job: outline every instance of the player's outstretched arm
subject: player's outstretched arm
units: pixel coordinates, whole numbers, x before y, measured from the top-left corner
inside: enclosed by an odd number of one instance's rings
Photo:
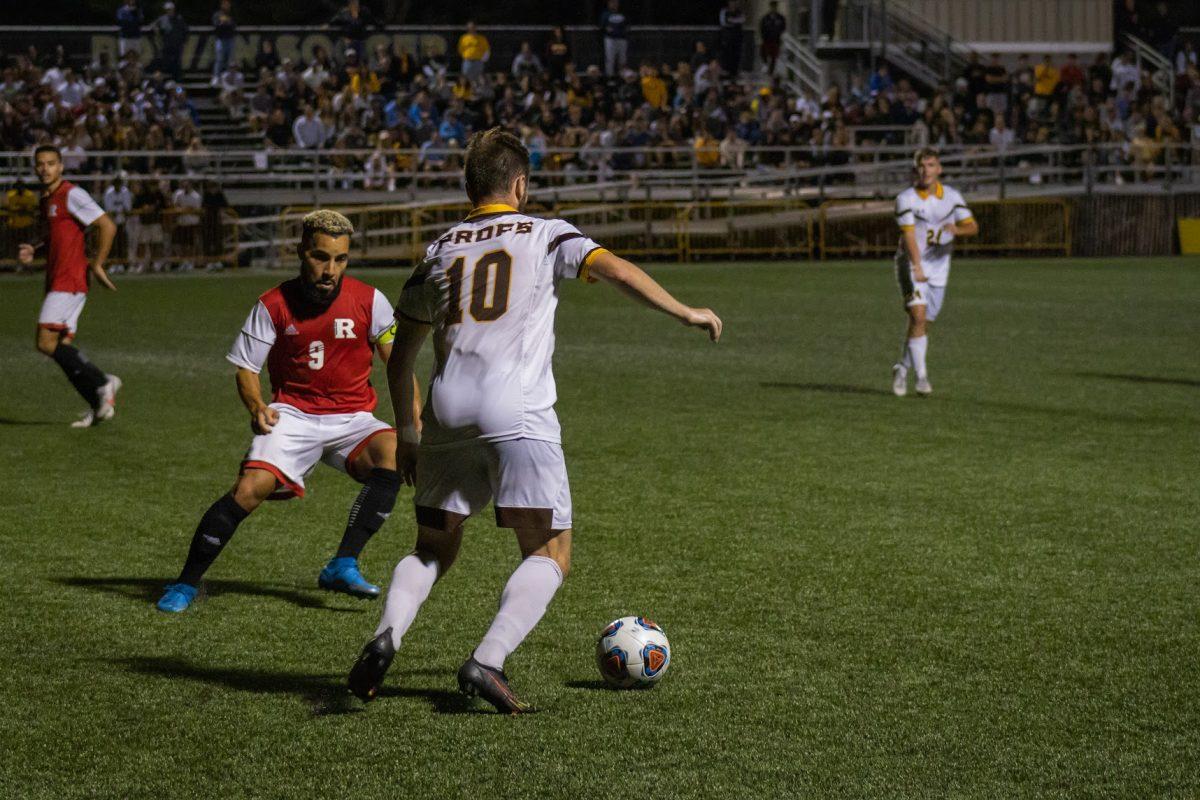
[[[111,291],[116,291],[116,287],[106,272],[105,264],[117,234],[117,226],[107,214],[103,214],[93,222],[99,233],[95,255],[90,264],[91,272],[100,283]]]
[[[262,400],[261,381],[258,373],[240,366],[236,372],[236,383],[240,399],[251,416],[251,427],[254,433],[261,435],[268,434],[279,420],[279,413],[270,407]]]
[[[403,316],[398,316],[395,327],[395,337],[387,364],[388,385],[398,432],[397,453],[397,469],[402,480],[408,485],[413,485],[415,479],[416,449],[419,442],[417,386],[415,375],[416,360],[422,345],[430,329],[429,325],[421,323]]]
[[[649,275],[632,263],[609,252],[602,252],[594,257],[588,267],[590,275],[612,284],[628,296],[648,306],[671,316],[687,326],[700,328],[707,331],[713,342],[719,341],[722,330],[722,320],[708,308],[692,308],[678,301]]]

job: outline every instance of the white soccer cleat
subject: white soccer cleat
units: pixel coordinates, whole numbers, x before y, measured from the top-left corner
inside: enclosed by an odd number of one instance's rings
[[[893,375],[892,392],[898,397],[904,397],[907,393],[907,369],[901,365],[898,364],[893,366]]]
[[[932,392],[932,387],[927,377],[919,377],[916,382],[915,389],[918,395],[925,396],[929,396]]]
[[[98,423],[96,412],[90,409],[83,414],[76,421],[71,423],[71,427],[76,429],[92,427]]]
[[[115,406],[116,394],[122,388],[123,383],[119,377],[109,374],[107,383],[99,389],[99,395],[100,405],[95,411],[96,423],[110,419],[115,415]]]

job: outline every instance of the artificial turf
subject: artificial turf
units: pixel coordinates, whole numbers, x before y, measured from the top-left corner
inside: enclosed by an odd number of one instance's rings
[[[469,523],[460,563],[438,584],[399,653],[381,698],[366,708],[344,693],[344,675],[378,619],[379,606],[317,591],[316,573],[335,546],[356,487],[343,476],[320,466],[304,500],[267,506],[246,522],[210,573],[206,598],[182,616],[160,615],[150,605],[179,567],[199,514],[229,486],[250,433],[223,354],[256,296],[280,274],[124,277],[115,296],[95,291],[83,316],[79,345],[126,382],[115,421],[86,432],[66,427],[81,404],[55,366],[31,347],[41,280],[22,276],[0,280],[0,698],[0,796],[7,797],[733,797],[1194,797],[1200,794],[1200,546],[1200,262],[1173,260],[956,262],[945,311],[930,335],[931,399],[891,397],[889,369],[899,350],[903,315],[885,263],[715,264],[654,267],[653,272],[685,301],[718,309],[727,326],[719,346],[598,286],[569,285],[559,312],[556,370],[577,527],[574,569],[540,626],[506,665],[518,692],[545,709],[534,717],[504,718],[457,696],[453,673],[487,627],[517,549],[486,515]],[[603,689],[593,662],[593,638],[611,618],[646,613],[664,626],[674,647],[670,672],[652,692]],[[365,573],[383,583],[413,539],[406,489],[395,514],[364,554]],[[372,270],[359,275],[395,297],[402,273]]]

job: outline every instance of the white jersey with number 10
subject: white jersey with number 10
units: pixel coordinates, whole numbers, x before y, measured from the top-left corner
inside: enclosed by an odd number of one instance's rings
[[[482,206],[432,244],[402,291],[396,314],[433,326],[435,366],[423,415],[422,445],[435,446],[480,440],[495,442],[524,438],[560,443],[561,431],[554,409],[556,390],[551,364],[554,348],[554,318],[562,279],[587,279],[587,265],[603,249],[568,222],[531,217],[506,206]]]

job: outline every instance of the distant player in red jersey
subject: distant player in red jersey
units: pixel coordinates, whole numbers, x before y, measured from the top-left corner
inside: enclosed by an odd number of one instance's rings
[[[374,353],[387,363],[394,320],[393,308],[381,291],[346,275],[353,226],[345,216],[326,209],[306,215],[299,247],[300,274],[260,296],[226,358],[236,366],[237,387],[255,435],[241,465],[240,475],[231,491],[212,504],[199,523],[178,582],[168,585],[156,607],[165,612],[183,612],[194,600],[200,580],[244,519],[265,500],[304,496],[304,479],[321,461],[365,484],[351,509],[341,544],[318,578],[319,587],[373,600],[380,590],[365,579],[358,569],[358,554],[391,513],[401,483],[396,470],[396,429],[372,416],[378,398],[369,381]],[[271,404],[263,402],[259,373],[266,364],[274,393]]]
[[[41,244],[21,243],[18,253],[19,262],[32,264],[36,250],[46,249],[46,293],[39,316],[36,339],[37,350],[55,361],[90,408],[72,427],[82,428],[95,425],[114,416],[116,392],[122,387],[120,379],[101,370],[72,345],[92,276],[109,290],[116,290],[104,267],[117,231],[116,226],[85,190],[63,179],[63,163],[60,150],[50,144],[36,147],[34,155],[35,170],[42,184],[41,220],[47,235]],[[85,249],[85,230],[94,225],[99,233],[95,255],[89,263]]]

